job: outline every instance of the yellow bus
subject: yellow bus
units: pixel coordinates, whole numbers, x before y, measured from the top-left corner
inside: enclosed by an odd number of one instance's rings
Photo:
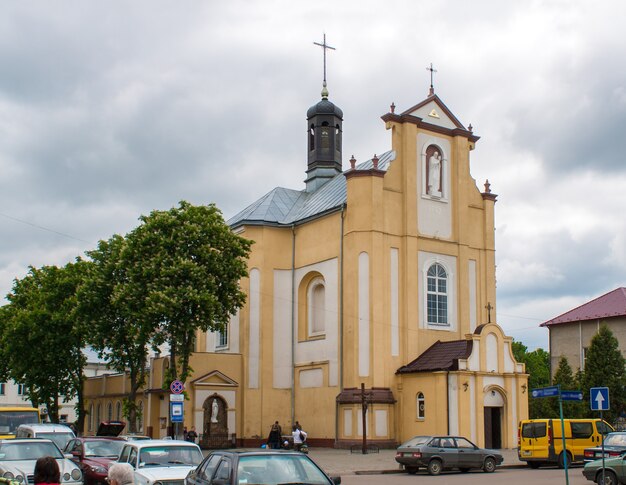
[[[22,424],[33,423],[38,423],[41,421],[39,409],[32,407],[6,406],[0,407],[0,439],[11,439],[15,438],[15,434],[18,426]]]

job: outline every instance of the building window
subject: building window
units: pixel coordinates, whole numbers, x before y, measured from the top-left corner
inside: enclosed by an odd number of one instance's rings
[[[94,407],[93,403],[91,403],[89,409],[89,414],[88,427],[88,431],[93,431],[94,427]]]
[[[424,420],[425,416],[425,403],[424,394],[420,392],[417,395],[416,399],[417,411],[417,419],[420,420]]]
[[[122,406],[120,401],[119,400],[116,404],[116,420],[120,421],[122,416]]]
[[[228,346],[228,323],[226,323],[222,331],[217,331],[216,334],[216,348],[221,349],[227,348]]]
[[[101,421],[101,405],[100,402],[97,406],[96,411],[96,422],[95,426],[99,426],[99,425]]]
[[[448,276],[444,267],[438,263],[431,265],[427,272],[427,323],[433,325],[449,325],[448,318]]]
[[[324,281],[322,277],[314,278],[309,285],[307,295],[308,317],[308,330],[309,336],[317,336],[325,334],[325,321],[326,317],[325,302],[326,298]]]
[[[589,348],[587,347],[583,347],[582,352],[582,369],[580,370],[584,370],[585,368],[587,355]]]
[[[107,406],[107,419],[108,421],[112,421],[113,419],[113,411],[112,404],[110,401]]]
[[[17,394],[21,396],[23,396],[25,393],[25,388],[24,384],[18,384],[17,390]]]
[[[0,395],[5,395],[5,383],[0,383]]]

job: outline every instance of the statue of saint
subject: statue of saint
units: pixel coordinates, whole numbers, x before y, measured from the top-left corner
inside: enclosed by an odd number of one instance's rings
[[[441,173],[442,161],[440,153],[435,150],[428,160],[428,177],[427,192],[429,195],[442,196],[440,188],[441,182]]]
[[[210,419],[211,423],[217,423],[218,421],[218,414],[219,406],[217,401],[218,400],[214,398],[212,402],[212,408],[211,417]]]

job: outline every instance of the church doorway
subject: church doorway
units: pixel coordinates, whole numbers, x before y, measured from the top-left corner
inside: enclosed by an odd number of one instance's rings
[[[200,442],[200,446],[204,448],[213,449],[227,448],[231,446],[229,438],[227,412],[227,405],[225,399],[216,392],[205,400],[203,404],[203,433]]]
[[[485,448],[499,449],[502,448],[502,407],[484,407],[484,424]]]
[[[499,449],[503,447],[503,419],[505,416],[505,400],[502,393],[501,388],[494,386],[485,390],[483,401],[484,417],[484,444],[486,448]]]

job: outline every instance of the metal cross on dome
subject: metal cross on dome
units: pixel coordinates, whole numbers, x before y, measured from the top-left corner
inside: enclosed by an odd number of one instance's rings
[[[329,46],[326,42],[326,37],[324,32],[323,38],[323,42],[322,43],[314,42],[313,43],[318,46],[322,47],[323,51],[323,79],[325,85],[326,83],[326,50],[328,49],[333,50],[337,50],[333,47]]]
[[[433,68],[433,64],[431,63],[430,62],[430,67],[427,67],[426,70],[430,71],[430,90],[429,94],[433,96],[434,92],[433,77],[434,73],[438,72],[437,70]]]

